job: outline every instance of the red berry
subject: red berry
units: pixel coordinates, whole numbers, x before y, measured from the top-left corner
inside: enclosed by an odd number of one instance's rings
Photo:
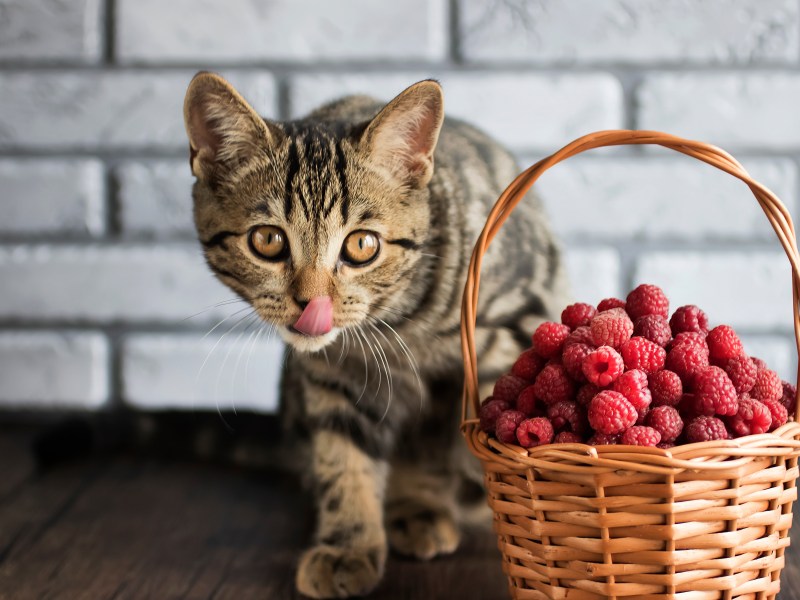
[[[516,430],[520,423],[525,420],[526,416],[522,412],[514,410],[507,410],[500,414],[497,418],[495,426],[495,433],[498,440],[504,443],[513,444],[517,444]]]
[[[656,429],[649,427],[636,425],[631,427],[623,433],[620,439],[620,443],[624,445],[652,446],[654,447],[661,442],[661,435]]]
[[[575,303],[566,307],[561,314],[561,322],[573,330],[581,326],[588,326],[592,318],[596,315],[597,311],[593,306],[583,303]]]
[[[482,404],[479,410],[480,426],[482,431],[489,433],[495,433],[495,425],[498,418],[502,413],[510,409],[510,405],[507,401],[495,399],[490,395]]]
[[[589,406],[588,416],[590,424],[597,432],[608,434],[619,434],[636,423],[638,415],[636,410],[622,394],[609,390],[605,390],[597,394],[592,400]]]
[[[512,367],[511,374],[529,381],[533,381],[546,363],[546,359],[538,355],[534,348],[529,348],[520,355]]]
[[[772,420],[768,431],[772,431],[785,424],[788,420],[788,412],[785,406],[779,400],[767,400],[761,402],[769,409]]]
[[[545,358],[551,358],[559,354],[567,337],[570,333],[570,328],[560,323],[550,322],[543,322],[535,331],[532,337],[533,346],[538,354]]]
[[[737,356],[729,359],[724,363],[723,368],[728,375],[735,388],[737,393],[739,394],[751,391],[756,380],[757,368],[752,360],[745,354],[741,354]]]
[[[667,353],[665,364],[665,368],[677,373],[686,387],[691,387],[695,375],[709,366],[709,357],[708,350],[705,345],[701,345],[694,343],[680,343],[673,346],[671,350]]]
[[[547,407],[547,415],[556,431],[569,430],[578,433],[582,433],[586,431],[587,427],[586,418],[584,413],[574,401],[560,401]]]
[[[676,309],[669,321],[669,324],[673,335],[676,336],[680,333],[685,332],[697,332],[708,333],[708,319],[706,315],[700,308],[695,305],[685,305]]]
[[[593,341],[595,346],[610,346],[614,348],[618,348],[631,337],[633,330],[633,323],[623,309],[611,309],[600,313],[593,318],[590,325]]]
[[[703,416],[698,416],[690,421],[686,426],[685,433],[687,441],[691,443],[718,440],[724,440],[730,438],[724,424],[721,420],[715,417]]]
[[[790,416],[795,413],[797,391],[795,386],[785,381],[782,382],[783,392],[781,400],[782,403],[786,408]]]
[[[751,360],[755,363],[757,369],[768,369],[769,367],[766,362],[761,359],[757,357],[751,356]]]
[[[537,400],[534,385],[529,385],[518,396],[516,404],[516,410],[523,412],[527,417],[536,416],[541,416],[544,414],[537,404]]]
[[[625,372],[613,382],[612,389],[620,393],[639,411],[646,409],[650,404],[652,400],[652,396],[648,387],[648,380],[647,375],[642,371],[637,369],[633,369]]]
[[[589,382],[602,387],[609,385],[624,371],[624,363],[622,358],[618,352],[611,347],[607,346],[601,346],[589,354],[584,361],[582,366],[583,372]]]
[[[653,406],[676,406],[681,400],[683,393],[683,386],[680,377],[674,372],[665,369],[648,375],[648,383],[651,393]]]
[[[665,318],[659,315],[645,315],[635,320],[633,335],[643,337],[657,344],[662,347],[665,347],[672,337],[671,329]]]
[[[677,409],[671,406],[664,405],[652,408],[649,412],[645,421],[647,425],[658,431],[661,435],[661,442],[674,442],[682,432],[684,424]]]
[[[758,369],[755,382],[750,392],[751,396],[758,400],[780,400],[783,396],[783,384],[776,372],[769,369]]]
[[[500,376],[494,386],[492,395],[495,399],[507,401],[512,406],[514,406],[517,398],[521,391],[530,384],[526,380],[508,373]]]
[[[709,331],[706,340],[709,350],[709,357],[716,360],[725,361],[743,353],[743,346],[738,336],[735,332],[732,327],[725,325],[720,325]]]
[[[522,447],[528,448],[548,444],[552,441],[553,435],[553,428],[549,420],[543,417],[536,417],[523,420],[518,426],[516,430],[516,439]]]
[[[698,373],[695,379],[695,409],[697,414],[709,416],[718,415],[736,415],[738,403],[736,390],[724,370],[715,366],[710,366]]]
[[[619,443],[620,434],[606,434],[595,432],[595,434],[588,440],[587,444],[595,446],[604,445],[614,445]]]
[[[594,347],[590,326],[580,326],[570,333],[564,343],[564,349],[568,348],[571,344],[580,343]]]
[[[579,435],[573,432],[569,431],[564,431],[557,433],[552,443],[583,443],[583,438]]]
[[[601,391],[600,387],[591,383],[587,383],[580,387],[577,393],[576,398],[577,403],[582,407],[587,408],[594,396]]]
[[[728,419],[728,423],[732,431],[738,436],[744,436],[754,434],[764,433],[769,430],[772,420],[770,409],[766,406],[757,400],[743,396],[739,399],[738,406],[738,410],[733,416]]]
[[[638,369],[643,371],[648,374],[661,370],[664,366],[667,354],[664,348],[653,342],[642,337],[633,337],[622,345],[621,352],[626,369]]]
[[[567,374],[563,366],[559,364],[551,363],[546,365],[537,377],[534,384],[534,392],[537,398],[541,400],[546,404],[553,404],[559,401],[571,399],[575,391],[574,384]]]
[[[586,380],[582,367],[585,358],[593,351],[593,347],[580,343],[576,343],[570,345],[564,349],[562,356],[562,363],[568,375],[577,382],[585,382]]]
[[[598,313],[617,308],[621,308],[624,309],[626,305],[626,302],[620,299],[616,298],[607,298],[602,300],[601,300],[597,307]]]
[[[663,441],[658,444],[657,445],[658,448],[665,449],[669,449],[674,448],[676,444],[673,442],[663,442]]]
[[[662,316],[665,319],[669,317],[669,301],[661,288],[657,286],[649,284],[641,284],[629,293],[626,300],[626,311],[630,315],[631,319],[635,320],[645,315],[653,314]]]

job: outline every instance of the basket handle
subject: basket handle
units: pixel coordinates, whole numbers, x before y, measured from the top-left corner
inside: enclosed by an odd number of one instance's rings
[[[462,431],[467,424],[470,406],[473,418],[477,416],[480,403],[475,340],[476,317],[482,259],[488,247],[514,208],[544,172],[561,161],[591,149],[610,146],[649,144],[662,146],[705,162],[738,178],[748,185],[772,226],[792,267],[792,288],[795,342],[800,353],[800,314],[798,308],[800,297],[800,259],[792,220],[785,206],[772,192],[752,178],[737,160],[723,150],[706,143],[684,139],[676,136],[656,131],[609,130],[596,132],[580,137],[522,172],[504,191],[495,204],[473,250],[463,294],[461,318],[461,341],[464,366],[464,384],[462,398]],[[800,393],[796,401],[796,414],[800,414]],[[800,364],[796,381],[800,384]]]

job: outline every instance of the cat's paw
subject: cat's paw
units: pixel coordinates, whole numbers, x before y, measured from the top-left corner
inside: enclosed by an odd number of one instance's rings
[[[296,577],[297,590],[306,596],[317,599],[342,598],[367,595],[377,586],[383,575],[386,558],[386,549],[382,547],[356,548],[343,548],[327,545],[318,545],[307,550],[301,557]]]
[[[460,541],[460,533],[459,528],[450,512],[446,510],[440,511],[408,504],[398,507],[388,515],[387,533],[391,547],[398,553],[420,559],[427,560],[439,555],[453,553],[457,548]]]

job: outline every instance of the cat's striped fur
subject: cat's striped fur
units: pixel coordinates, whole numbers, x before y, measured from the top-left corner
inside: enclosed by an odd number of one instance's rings
[[[443,118],[442,96],[438,84],[427,80],[408,88],[386,107],[364,96],[348,97],[320,108],[301,121],[266,122],[220,77],[202,72],[191,83],[184,105],[193,171],[198,179],[194,189],[196,226],[211,270],[279,330],[290,347],[282,378],[282,412],[288,427],[309,443],[307,467],[319,505],[315,544],[300,559],[296,583],[302,593],[320,598],[367,594],[380,580],[388,548],[424,559],[455,550],[458,543],[459,498],[468,469],[476,470],[457,431],[462,375],[460,348],[460,303],[470,252],[493,202],[518,171],[509,153],[483,133],[462,122]],[[484,258],[477,338],[480,351],[480,378],[488,386],[529,343],[531,332],[541,320],[557,314],[568,300],[560,252],[538,202],[532,196],[519,206]],[[334,331],[311,339],[290,330],[306,299],[328,294],[334,302]],[[285,232],[292,255],[281,263],[267,263],[252,255],[247,233],[257,225],[274,225]],[[348,266],[338,258],[343,238],[353,230],[375,231],[381,240],[379,258],[362,269]]]

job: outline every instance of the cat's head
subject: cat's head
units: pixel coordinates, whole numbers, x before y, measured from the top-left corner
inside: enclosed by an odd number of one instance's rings
[[[336,339],[343,328],[367,327],[379,318],[395,320],[416,292],[408,287],[430,232],[429,182],[433,172],[433,156],[443,118],[442,90],[435,81],[419,81],[366,119],[309,119],[284,123],[265,120],[220,76],[200,72],[189,85],[184,106],[185,124],[190,143],[190,165],[197,180],[194,189],[194,217],[208,264],[221,281],[249,302],[266,322],[274,324],[285,341],[301,351],[319,350]],[[352,114],[364,113],[368,98],[352,97]],[[346,115],[349,107],[339,104],[339,112]]]

